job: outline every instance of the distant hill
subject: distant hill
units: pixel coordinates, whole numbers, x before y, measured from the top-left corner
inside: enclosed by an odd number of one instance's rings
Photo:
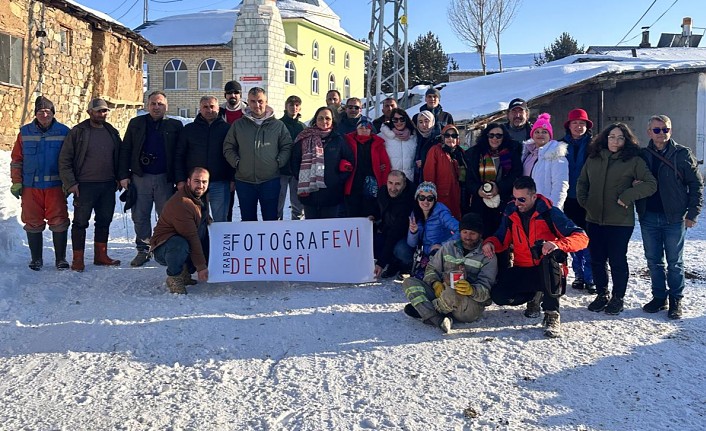
[[[480,59],[480,54],[476,52],[464,52],[462,53],[452,53],[448,55],[455,60],[459,67],[459,71],[477,71],[482,70]],[[541,53],[530,53],[528,54],[502,54],[503,69],[509,69],[526,68],[534,66],[534,57]],[[487,71],[499,71],[497,54],[486,53],[486,65]]]

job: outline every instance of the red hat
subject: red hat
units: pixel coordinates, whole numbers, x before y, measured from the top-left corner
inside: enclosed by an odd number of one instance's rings
[[[593,125],[592,121],[589,119],[587,114],[585,110],[578,108],[569,112],[568,119],[564,124],[565,129],[568,129],[571,121],[578,120],[582,120],[586,122],[588,129],[592,129]]]

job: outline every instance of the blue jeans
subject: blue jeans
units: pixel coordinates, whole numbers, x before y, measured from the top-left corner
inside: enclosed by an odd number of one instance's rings
[[[277,220],[277,212],[280,188],[280,176],[259,184],[254,184],[236,180],[236,191],[240,207],[242,221],[257,221],[257,207],[259,202],[263,220],[268,221],[273,220]]]
[[[570,254],[572,257],[572,269],[574,273],[576,279],[583,279],[587,283],[593,283],[593,274],[591,266],[591,256],[588,248],[586,248]]]
[[[685,275],[683,261],[683,252],[686,228],[683,221],[669,224],[664,213],[657,213],[647,211],[640,219],[641,230],[645,255],[650,273],[653,297],[660,299],[666,298],[668,295],[676,299],[682,298],[685,281]]]
[[[226,222],[228,213],[230,201],[230,181],[218,181],[216,182],[211,182],[208,187],[208,200],[212,217],[215,222]]]
[[[179,235],[174,235],[158,247],[153,250],[153,257],[160,265],[167,266],[167,276],[176,276],[180,274],[185,264],[190,273],[193,273],[195,269],[189,257],[190,249],[188,241],[183,237]]]
[[[407,244],[406,238],[398,241],[393,250],[393,255],[398,259],[406,266],[411,266],[414,257],[415,249]]]
[[[135,241],[137,250],[142,251],[148,251],[149,247],[149,242],[152,232],[152,226],[151,222],[153,202],[157,216],[159,216],[166,202],[173,195],[173,184],[166,179],[166,174],[153,175],[151,174],[144,174],[143,176],[133,175],[130,186],[137,190],[137,199],[134,205],[131,209],[132,218],[134,225],[136,237]]]

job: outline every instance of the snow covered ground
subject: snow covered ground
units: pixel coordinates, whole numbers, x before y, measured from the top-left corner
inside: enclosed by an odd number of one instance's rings
[[[132,222],[117,207],[109,245],[110,256],[122,259],[121,268],[99,268],[89,264],[84,273],[55,271],[49,231],[45,232],[45,269],[36,273],[27,268],[29,253],[19,219],[20,205],[9,193],[9,175],[0,177],[0,430],[467,430],[700,430],[706,422],[706,372],[702,363],[706,352],[706,292],[704,279],[687,281],[684,320],[668,321],[666,312],[648,316],[638,308],[650,297],[638,228],[630,245],[629,257],[632,273],[624,312],[616,317],[586,310],[591,297],[571,290],[562,302],[563,338],[545,339],[538,319],[525,319],[520,308],[491,306],[479,322],[456,326],[448,336],[403,314],[404,296],[399,285],[389,281],[364,285],[277,283],[208,284],[191,287],[187,296],[169,295],[164,284],[165,271],[152,261],[142,268],[130,268],[128,262],[134,256]],[[688,235],[685,257],[687,269],[703,277],[706,236],[703,219]],[[9,173],[9,152],[0,152],[0,171]]]

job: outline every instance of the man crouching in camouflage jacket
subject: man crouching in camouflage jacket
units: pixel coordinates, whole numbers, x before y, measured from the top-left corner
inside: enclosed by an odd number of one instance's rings
[[[490,304],[490,290],[497,276],[497,259],[484,256],[481,246],[482,221],[479,215],[470,212],[463,217],[459,226],[461,240],[447,240],[431,258],[425,270],[423,280],[412,277],[406,279],[403,284],[404,291],[410,303],[405,306],[404,312],[412,317],[421,318],[425,323],[440,327],[446,334],[450,331],[452,321],[448,315],[461,322],[472,322],[480,317],[486,305]],[[461,271],[464,278],[454,282],[452,287],[450,281],[452,271]]]

